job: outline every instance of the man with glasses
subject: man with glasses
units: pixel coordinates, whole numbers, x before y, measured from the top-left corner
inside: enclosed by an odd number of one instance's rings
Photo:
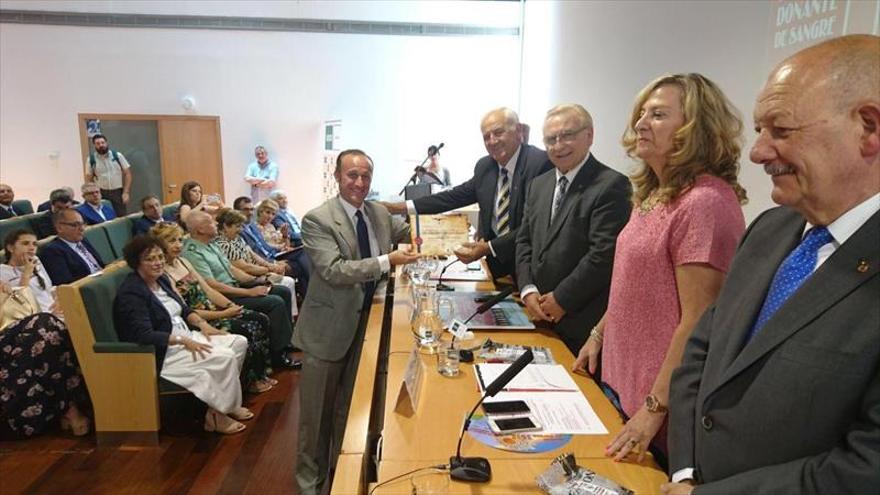
[[[517,279],[522,298],[532,316],[552,323],[553,328],[573,354],[577,354],[587,337],[590,329],[602,318],[608,302],[613,260],[617,236],[628,220],[631,209],[631,186],[627,178],[598,161],[590,152],[593,139],[592,117],[582,106],[577,104],[563,104],[552,108],[546,116],[543,129],[544,143],[555,169],[536,178],[529,189],[521,225],[516,239]]]
[[[475,166],[473,177],[464,183],[446,191],[411,201],[385,204],[391,213],[436,214],[477,203],[479,207],[479,219],[478,238],[475,242],[467,243],[457,250],[456,254],[461,261],[467,263],[486,257],[493,277],[497,278],[513,273],[515,266],[515,239],[523,212],[524,196],[530,182],[536,177],[552,168],[545,152],[522,142],[522,127],[515,112],[508,108],[498,108],[487,113],[481,121],[481,130],[488,155],[480,159]]]
[[[39,255],[41,261],[54,284],[59,285],[71,283],[88,275],[101,271],[104,266],[104,262],[91,244],[84,237],[85,223],[77,210],[70,208],[64,208],[52,214],[53,223],[58,236],[48,244]]]
[[[95,182],[86,183],[81,186],[81,193],[85,202],[76,208],[82,216],[87,225],[95,225],[117,218],[114,209],[110,206],[103,203],[100,188]]]

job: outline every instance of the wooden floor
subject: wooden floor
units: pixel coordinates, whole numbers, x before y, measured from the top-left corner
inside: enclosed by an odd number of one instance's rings
[[[245,405],[253,410],[255,418],[246,422],[247,430],[241,434],[226,436],[196,430],[176,435],[160,434],[160,445],[156,447],[133,447],[97,448],[92,434],[82,439],[58,432],[27,440],[0,443],[0,494],[167,494],[296,494],[294,471],[297,440],[297,426],[299,410],[297,389],[299,372],[281,371],[272,376],[280,381],[271,391],[258,395],[246,394]]]

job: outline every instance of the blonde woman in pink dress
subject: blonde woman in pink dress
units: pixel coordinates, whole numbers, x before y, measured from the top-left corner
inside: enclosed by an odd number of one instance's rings
[[[602,355],[601,378],[616,394],[627,423],[606,448],[606,455],[618,461],[637,451],[640,462],[652,443],[661,461],[666,450],[665,426],[671,374],[680,363],[684,346],[699,317],[717,296],[745,226],[740,204],[746,201],[746,193],[737,180],[743,125],[734,107],[715,84],[701,75],[692,73],[661,77],[647,85],[638,96],[622,142],[628,154],[642,162],[634,177],[634,207],[629,221],[617,239],[609,303],[604,318],[593,328],[573,367],[596,373],[600,350]]]

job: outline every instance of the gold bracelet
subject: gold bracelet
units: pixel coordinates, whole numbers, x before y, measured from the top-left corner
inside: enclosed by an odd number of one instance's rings
[[[589,336],[589,338],[594,338],[598,343],[602,343],[604,338],[603,333],[599,331],[598,326],[598,324],[591,329]]]

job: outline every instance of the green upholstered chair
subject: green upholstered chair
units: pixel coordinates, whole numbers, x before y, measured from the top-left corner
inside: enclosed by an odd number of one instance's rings
[[[164,206],[163,207],[162,215],[164,219],[171,221],[177,221],[177,214],[179,207],[179,202],[175,202]]]
[[[107,264],[115,260],[116,258],[105,229],[103,228],[103,224],[99,224],[86,229],[84,235],[85,239],[87,239],[98,253],[104,263]]]
[[[99,276],[84,278],[71,284],[60,286],[58,290],[68,329],[90,394],[95,415],[95,428],[98,445],[115,445],[120,443],[157,444],[160,425],[160,398],[187,395],[188,391],[156,376],[154,346],[120,341],[113,320],[113,304],[119,285],[131,271],[122,261],[109,265]]]
[[[112,249],[114,253],[114,259],[121,259],[123,256],[123,249],[132,236],[132,226],[133,222],[127,217],[122,217],[100,225],[105,231],[109,240]]]
[[[14,200],[11,205],[18,211],[22,212],[23,216],[24,215],[34,214],[34,210],[33,205],[30,200],[24,199]]]
[[[0,244],[5,243],[5,239],[8,234],[15,230],[22,229],[26,229],[32,231],[34,231],[29,218],[34,215],[27,215],[0,220]],[[3,245],[0,245],[0,249],[2,249]]]

